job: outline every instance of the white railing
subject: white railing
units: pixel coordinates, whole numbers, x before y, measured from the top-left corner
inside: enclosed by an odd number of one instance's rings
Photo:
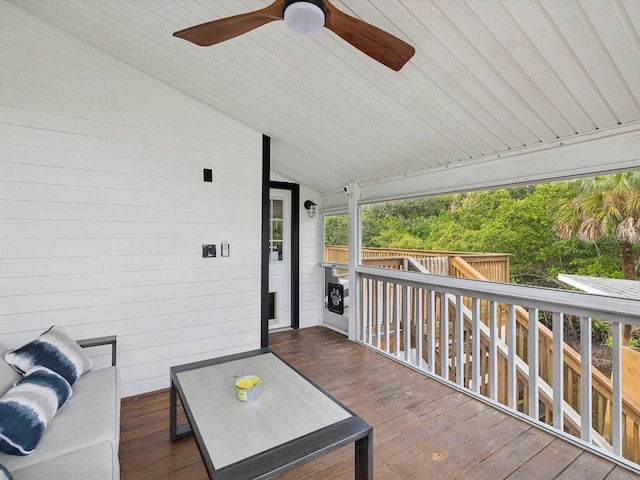
[[[358,339],[408,364],[460,386],[578,438],[616,456],[638,463],[640,459],[640,406],[622,396],[621,333],[623,324],[640,325],[640,301],[567,291],[491,282],[364,266],[356,269],[359,289]],[[613,335],[613,367],[611,379],[592,368],[591,347],[591,318],[611,323]],[[563,320],[568,314],[580,318],[582,332],[580,354],[563,345]],[[552,333],[537,321],[541,314],[552,320]]]

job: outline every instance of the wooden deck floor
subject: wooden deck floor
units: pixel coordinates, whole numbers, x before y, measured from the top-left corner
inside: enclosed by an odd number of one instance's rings
[[[506,414],[355,343],[332,331],[319,327],[310,329],[277,333],[270,336],[270,348],[304,374],[374,426],[374,476],[378,480],[413,479],[578,479],[640,479],[639,475]],[[169,438],[169,393],[165,391],[123,399],[120,456],[122,480],[163,479],[204,480],[208,478],[193,438],[171,442]],[[302,480],[353,479],[353,447],[349,445],[280,476],[281,480]]]

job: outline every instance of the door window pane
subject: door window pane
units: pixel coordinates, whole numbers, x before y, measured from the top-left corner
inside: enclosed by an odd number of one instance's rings
[[[284,201],[281,199],[271,199],[270,204],[270,232],[269,247],[270,249],[269,258],[271,262],[282,261],[285,259],[283,254],[284,250]]]
[[[284,218],[283,215],[283,200],[279,199],[272,199],[271,202],[271,218],[273,219],[277,219],[281,220]]]

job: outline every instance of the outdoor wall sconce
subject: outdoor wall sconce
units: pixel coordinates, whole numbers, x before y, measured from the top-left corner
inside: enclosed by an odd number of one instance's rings
[[[307,215],[310,217],[314,217],[316,212],[316,203],[310,200],[306,200],[304,203],[304,207],[307,211]]]

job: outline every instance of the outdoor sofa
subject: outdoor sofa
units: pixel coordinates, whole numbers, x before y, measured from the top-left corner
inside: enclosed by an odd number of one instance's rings
[[[27,480],[43,479],[88,480],[118,480],[120,476],[118,454],[120,431],[120,375],[115,363],[116,337],[107,337],[76,342],[70,339],[64,329],[54,326],[32,342],[16,350],[9,350],[0,342],[0,427],[0,479]],[[78,379],[71,377],[72,382],[64,382],[55,367],[47,366],[50,352],[44,352],[43,359],[30,357],[32,347],[50,349],[52,337],[54,345],[61,337],[63,345],[62,349],[69,347],[76,356],[85,355],[79,360],[84,363],[73,370]],[[103,344],[112,344],[112,366],[98,369],[93,367],[93,363],[80,346],[94,346]],[[38,397],[56,398],[62,404],[42,426],[42,416],[47,416],[47,406],[38,406]],[[35,426],[25,419],[28,415],[11,413],[14,408],[22,408],[38,410]],[[29,362],[37,364],[30,368]],[[35,406],[29,404],[33,398]],[[15,364],[11,367],[7,360]],[[17,395],[18,401],[12,401]],[[55,394],[50,394],[53,387]]]

